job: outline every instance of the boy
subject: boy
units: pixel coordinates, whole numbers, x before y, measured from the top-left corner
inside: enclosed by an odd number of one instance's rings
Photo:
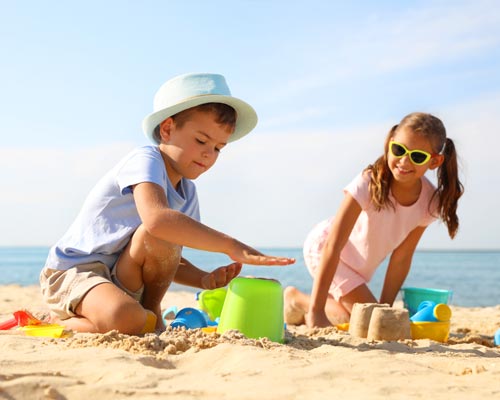
[[[233,238],[200,223],[196,190],[192,181],[205,172],[214,164],[221,149],[229,142],[243,137],[255,127],[257,120],[256,113],[250,105],[232,96],[223,76],[214,74],[185,74],[167,81],[158,91],[154,100],[154,112],[143,120],[143,131],[157,145],[141,147],[129,154],[100,180],[88,196],[77,218],[67,232],[50,251],[40,279],[44,300],[52,311],[53,319],[76,331],[89,332],[106,332],[113,329],[129,334],[140,334],[165,328],[161,316],[160,302],[172,281],[205,289],[223,287],[240,272],[243,263],[258,265],[287,265],[293,263],[294,259],[267,256]],[[182,246],[227,254],[234,262],[210,272],[202,271],[181,256]]]

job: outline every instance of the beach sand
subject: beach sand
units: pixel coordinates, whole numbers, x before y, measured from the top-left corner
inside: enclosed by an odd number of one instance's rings
[[[121,399],[128,398],[151,399],[169,398],[176,399],[332,399],[340,396],[351,399],[443,399],[500,398],[500,347],[493,347],[493,335],[500,326],[500,307],[465,308],[452,306],[453,315],[449,342],[445,344],[427,340],[405,340],[396,342],[372,341],[356,338],[335,328],[308,330],[304,326],[288,327],[285,345],[263,340],[249,340],[232,331],[224,335],[206,334],[198,330],[167,332],[160,335],[133,337],[111,332],[107,334],[77,334],[64,339],[23,336],[18,330],[0,331],[0,399]],[[9,286],[0,286],[0,322],[11,318],[14,311],[26,309],[39,316],[46,311],[42,306],[38,287]],[[196,305],[193,292],[168,292],[163,302],[164,308],[174,305],[179,308]]]

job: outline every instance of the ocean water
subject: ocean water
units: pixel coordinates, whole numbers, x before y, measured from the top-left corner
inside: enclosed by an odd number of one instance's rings
[[[468,307],[500,305],[500,250],[498,251],[417,251],[414,256],[411,270],[403,286],[411,286],[451,290],[453,294],[450,304]],[[17,284],[24,286],[38,284],[38,276],[48,252],[47,247],[0,247],[0,285]],[[296,263],[290,266],[281,267],[253,266],[244,265],[241,275],[278,279],[283,287],[291,285],[309,293],[312,286],[312,279],[305,266],[301,248],[269,248],[259,250],[267,254],[297,258]],[[183,253],[185,257],[202,269],[211,270],[231,262],[229,258],[222,254],[203,252],[186,248]],[[369,285],[375,296],[379,298],[387,266],[386,260],[380,266]],[[195,293],[198,289],[173,284],[170,290],[189,290]]]

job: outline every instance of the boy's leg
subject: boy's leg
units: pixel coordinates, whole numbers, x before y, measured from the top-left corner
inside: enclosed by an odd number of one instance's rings
[[[156,318],[156,329],[164,328],[161,316],[160,303],[174,276],[180,261],[181,247],[157,239],[148,234],[142,226],[137,229],[115,265],[117,278],[122,286],[131,292],[136,292],[143,288],[142,304],[111,282],[101,283],[89,290],[74,310],[77,316],[59,322],[65,326],[76,331],[87,332],[105,332],[116,329],[123,333],[132,334],[138,334],[145,333],[145,329]]]
[[[168,288],[173,280],[181,259],[181,246],[160,240],[150,235],[141,225],[136,231],[128,244],[117,261],[114,268],[116,268],[115,274],[121,284],[129,290],[134,292],[139,290],[144,287],[142,299],[142,305],[145,309],[150,310],[157,316],[157,329],[164,329],[161,313],[161,302]]]
[[[131,334],[139,334],[144,333],[147,317],[147,311],[134,299],[119,288],[111,283],[103,283],[93,287],[85,296],[76,308],[75,312],[79,316],[62,321],[64,325],[77,331],[88,332],[99,332],[103,333],[112,330],[117,330],[122,333]]]

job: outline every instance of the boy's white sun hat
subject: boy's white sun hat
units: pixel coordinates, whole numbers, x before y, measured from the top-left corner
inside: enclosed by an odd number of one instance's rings
[[[211,102],[227,104],[235,109],[237,114],[235,129],[228,140],[231,142],[241,138],[250,132],[257,125],[257,116],[255,110],[247,103],[231,95],[229,88],[224,77],[220,74],[204,73],[190,73],[175,77],[169,80],[162,85],[154,97],[154,112],[146,117],[143,121],[142,125],[145,135],[153,142],[159,144],[154,135],[155,128],[167,118],[192,107]]]

